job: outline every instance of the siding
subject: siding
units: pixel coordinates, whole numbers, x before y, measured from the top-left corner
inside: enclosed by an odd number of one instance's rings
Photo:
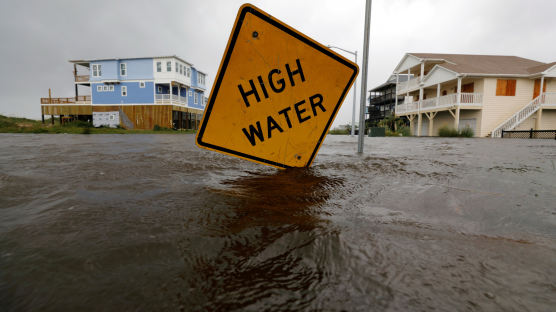
[[[137,104],[154,103],[153,88],[153,82],[151,81],[145,83],[145,88],[139,88],[139,82],[124,82],[114,85],[114,91],[100,92],[97,91],[97,85],[105,85],[101,83],[91,83],[92,104]],[[127,86],[127,96],[123,97],[121,95],[121,86]]]
[[[541,124],[540,130],[556,130],[556,110],[545,110],[547,109],[543,110]]]
[[[546,85],[546,92],[556,92],[556,78],[545,78],[544,82]]]
[[[90,81],[111,80],[117,80],[119,79],[119,75],[118,62],[115,60],[110,60],[108,61],[99,61],[91,62],[90,65]],[[101,76],[99,77],[93,77],[93,72],[92,65],[94,64],[100,64],[101,66]]]
[[[485,78],[484,81],[483,108],[483,117],[480,129],[480,136],[486,136],[496,127],[506,120],[524,106],[530,103],[533,92],[534,80],[528,79],[516,79],[516,96],[496,96],[496,92],[497,78]]]
[[[154,78],[153,73],[152,63],[152,59],[148,58],[149,59],[142,59],[122,60],[118,63],[117,67],[118,71],[118,77],[122,80],[140,80],[142,79],[151,80]],[[127,69],[127,76],[120,76],[119,73],[120,63],[126,63]]]

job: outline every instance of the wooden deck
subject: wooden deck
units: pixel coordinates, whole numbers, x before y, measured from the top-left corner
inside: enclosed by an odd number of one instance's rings
[[[179,105],[91,105],[91,96],[80,96],[76,97],[56,98],[41,98],[41,111],[42,115],[70,116],[85,115],[92,116],[94,112],[107,112],[118,111],[122,118],[126,118],[132,124],[134,129],[151,129],[156,125],[168,128],[172,128],[176,122],[174,119],[174,112],[178,112],[194,114],[203,114],[203,110],[186,107]],[[177,119],[179,125],[182,120],[188,120],[188,125],[193,125],[198,126],[199,120],[189,120],[185,115]]]

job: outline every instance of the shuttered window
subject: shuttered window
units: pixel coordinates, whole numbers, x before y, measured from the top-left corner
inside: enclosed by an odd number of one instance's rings
[[[514,79],[506,80],[502,79],[498,79],[497,82],[496,92],[496,96],[515,96],[516,88],[516,80]]]

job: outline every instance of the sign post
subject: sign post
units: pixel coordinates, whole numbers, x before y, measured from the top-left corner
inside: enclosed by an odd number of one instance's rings
[[[307,167],[311,165],[347,93],[354,82],[358,72],[357,65],[252,5],[246,4],[240,8],[213,86],[196,140],[197,146],[278,168]]]

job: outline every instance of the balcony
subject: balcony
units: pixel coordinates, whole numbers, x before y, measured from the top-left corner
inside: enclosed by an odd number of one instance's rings
[[[41,105],[51,105],[70,104],[75,104],[73,105],[82,104],[91,104],[91,97],[90,95],[86,95],[84,96],[71,97],[61,98],[41,98]]]
[[[401,82],[398,83],[398,91],[397,89],[398,95],[406,92],[414,90],[419,88],[420,78],[419,76],[407,81]]]
[[[422,112],[445,110],[454,108],[457,104],[457,93],[455,93],[435,98],[427,99],[398,105],[396,109],[396,115],[401,115]],[[460,93],[460,108],[476,109],[482,107],[482,93]]]
[[[156,104],[162,104],[184,106],[184,107],[188,105],[187,97],[180,96],[172,94],[173,95],[167,94],[156,94]]]
[[[545,92],[547,93],[543,93],[541,102],[542,104],[542,108],[545,108],[556,109],[556,92]]]
[[[75,82],[89,82],[89,75],[76,75],[74,76],[75,78]]]

